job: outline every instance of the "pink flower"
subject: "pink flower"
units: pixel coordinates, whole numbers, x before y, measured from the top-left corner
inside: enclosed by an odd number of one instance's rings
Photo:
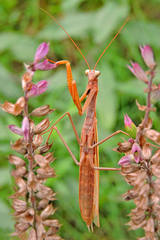
[[[139,162],[141,158],[141,150],[140,146],[136,143],[135,142],[132,146],[131,153],[132,151],[132,154],[126,155],[121,158],[118,163],[118,165],[119,165],[123,166],[128,165],[134,162],[136,163],[140,163]]]
[[[141,148],[138,143],[134,143],[132,146],[132,147],[131,151],[134,157],[135,162],[138,163],[139,163],[141,155]]]
[[[132,154],[128,154],[130,155],[126,155],[121,158],[118,163],[118,165],[125,166],[130,164],[134,162],[134,158]]]
[[[24,136],[24,140],[28,140],[27,141],[29,140],[29,121],[27,116],[25,116],[22,122],[22,127],[20,128],[15,125],[9,125],[8,128],[14,133],[21,136]]]
[[[34,63],[36,63],[42,60],[47,54],[49,50],[49,46],[46,42],[42,42],[44,43],[41,43],[37,49],[35,54]]]
[[[134,139],[136,136],[136,134],[137,130],[135,125],[132,121],[127,114],[125,115],[124,116],[124,122],[126,131],[130,136],[130,137]]]
[[[39,70],[43,71],[53,69],[57,67],[57,65],[55,62],[54,64],[50,63],[46,58],[43,62],[37,63],[34,65],[34,70],[36,70],[34,71]]]
[[[127,66],[131,71],[139,80],[143,81],[143,82],[148,84],[148,79],[146,74],[138,63],[134,63],[131,61],[132,66],[131,68],[128,64]]]
[[[142,57],[147,66],[151,69],[154,69],[156,65],[154,58],[154,55],[152,49],[149,45],[145,45],[142,47],[143,46],[139,46],[140,48]]]
[[[29,65],[24,64],[27,69],[28,73],[30,73],[30,71],[33,75],[36,70],[41,70],[43,71],[53,69],[57,67],[58,65],[55,63],[51,63],[46,59],[41,62],[40,61],[45,58],[49,50],[49,44],[48,44],[45,42],[44,42],[40,44],[36,51],[34,59],[34,62]]]
[[[28,142],[29,138],[29,129],[30,129],[29,125],[29,121],[27,116],[25,116],[22,122],[22,131],[24,136],[24,140],[27,140]]]
[[[46,59],[42,62],[38,63],[40,61],[44,58],[45,58],[49,50],[49,44],[48,44],[45,42],[44,42],[37,48],[37,52],[36,50],[33,66],[33,71],[40,70],[44,71],[45,70],[49,70],[57,67],[56,63],[52,64]]]
[[[45,80],[42,80],[40,81],[36,84],[32,84],[32,87],[28,92],[26,96],[29,98],[31,97],[35,97],[41,94],[46,91],[47,87],[49,83],[49,82]]]

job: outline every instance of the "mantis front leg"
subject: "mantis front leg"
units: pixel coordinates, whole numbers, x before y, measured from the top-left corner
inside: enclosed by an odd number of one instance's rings
[[[55,63],[58,65],[64,64],[66,65],[67,81],[68,87],[70,94],[72,97],[74,103],[77,107],[78,109],[79,115],[83,115],[84,112],[86,108],[85,105],[82,109],[81,103],[86,97],[88,93],[88,89],[87,88],[81,97],[79,97],[77,86],[75,80],[73,80],[72,72],[70,64],[70,62],[66,60],[62,60]]]

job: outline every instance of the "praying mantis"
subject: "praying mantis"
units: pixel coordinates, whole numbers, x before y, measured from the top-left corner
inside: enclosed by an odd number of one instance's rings
[[[85,74],[88,78],[88,83],[86,89],[80,98],[78,92],[76,83],[73,79],[72,74],[70,63],[68,60],[63,60],[56,62],[56,65],[66,65],[67,81],[69,91],[74,103],[78,110],[79,115],[83,115],[86,110],[86,117],[82,128],[81,135],[81,140],[79,137],[72,119],[69,112],[64,113],[54,124],[48,131],[51,131],[46,141],[47,143],[54,128],[55,129],[74,161],[79,167],[79,204],[82,218],[85,222],[87,226],[89,231],[92,230],[93,232],[93,221],[98,227],[100,226],[99,221],[99,170],[104,170],[117,171],[121,169],[115,168],[99,167],[99,155],[98,146],[120,132],[128,136],[128,134],[120,130],[117,131],[102,140],[98,142],[97,130],[96,107],[96,102],[98,91],[98,78],[101,72],[96,70],[95,69],[99,61],[109,46],[117,36],[127,22],[129,18],[128,18],[118,32],[104,50],[100,56],[93,69],[91,69],[86,59],[74,41],[56,19],[43,9],[42,10],[55,20],[68,36],[71,40],[80,53],[84,59],[89,69],[85,71]],[[55,125],[66,115],[68,115],[80,148],[80,161],[77,160],[63,138],[59,131]],[[82,108],[81,102],[85,99],[86,100]]]

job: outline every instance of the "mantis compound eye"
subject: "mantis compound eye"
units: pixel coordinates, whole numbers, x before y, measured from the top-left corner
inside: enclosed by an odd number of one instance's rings
[[[99,71],[95,71],[95,76],[98,77],[99,76],[101,72]]]
[[[88,76],[89,70],[85,70],[85,75]]]

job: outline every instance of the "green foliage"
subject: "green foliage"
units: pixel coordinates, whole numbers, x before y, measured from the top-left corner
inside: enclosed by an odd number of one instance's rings
[[[79,52],[61,28],[51,18],[38,8],[39,4],[57,19],[78,45],[92,68],[107,45],[122,25],[129,15],[130,19],[121,32],[108,49],[96,67],[101,73],[99,80],[99,93],[97,103],[98,135],[100,140],[118,129],[124,130],[123,115],[127,113],[135,124],[139,124],[142,113],[136,110],[135,97],[141,104],[145,104],[144,84],[134,78],[126,66],[130,60],[137,61],[143,66],[138,45],[149,44],[153,49],[160,69],[160,36],[159,19],[160,4],[158,0],[150,1],[133,1],[121,0],[117,1],[105,0],[90,1],[84,0],[29,1],[4,1],[0,0],[0,20],[1,24],[0,39],[0,102],[7,100],[14,103],[21,95],[21,83],[20,78],[24,71],[23,62],[32,62],[37,47],[43,41],[50,41],[50,51],[48,57],[54,61],[66,59],[71,62],[73,76],[77,83],[78,89],[80,95],[84,92],[87,82],[84,72],[86,68],[86,64]],[[53,164],[57,172],[58,178],[46,181],[48,185],[57,193],[57,200],[54,207],[58,207],[55,216],[62,225],[60,235],[65,239],[108,239],[131,240],[141,236],[141,232],[128,232],[128,227],[124,225],[129,219],[125,218],[135,204],[131,202],[122,202],[122,194],[129,188],[118,174],[107,172],[100,172],[100,228],[95,228],[95,234],[89,233],[80,215],[78,201],[78,169],[55,132],[49,141],[54,141],[52,150],[57,158]],[[0,138],[0,194],[0,233],[1,239],[16,239],[7,236],[13,231],[14,220],[8,215],[11,211],[11,202],[7,199],[12,193],[12,182],[10,174],[12,166],[8,163],[7,156],[12,152],[9,146],[11,140],[15,142],[16,136],[9,131],[6,126],[10,124],[16,124],[20,126],[22,119],[14,117],[1,111]],[[51,82],[46,93],[30,101],[30,109],[48,104],[57,110],[49,117],[53,124],[65,111],[70,111],[79,134],[83,125],[84,117],[79,116],[67,89],[65,66],[62,66],[50,72],[36,73],[34,78],[35,82],[39,80],[46,79]],[[117,163],[121,156],[111,150],[120,140],[121,134],[100,146],[100,166],[117,167]],[[69,146],[79,160],[79,147],[69,121],[66,116],[57,126]],[[158,114],[153,113],[155,128],[160,131]],[[159,73],[156,78],[159,82]]]

